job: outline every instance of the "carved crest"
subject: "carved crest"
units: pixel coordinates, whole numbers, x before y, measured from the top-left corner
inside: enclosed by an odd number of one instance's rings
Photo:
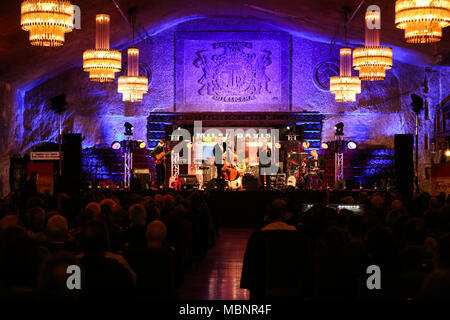
[[[212,43],[212,50],[202,50],[196,52],[197,57],[193,63],[197,68],[201,68],[203,72],[202,77],[197,81],[200,85],[198,92],[201,95],[208,95],[215,100],[225,102],[244,102],[254,100],[256,96],[263,90],[270,93],[269,85],[270,79],[266,73],[266,68],[272,64],[271,57],[271,52],[267,50],[255,51],[251,42],[240,41],[238,42],[224,42]]]

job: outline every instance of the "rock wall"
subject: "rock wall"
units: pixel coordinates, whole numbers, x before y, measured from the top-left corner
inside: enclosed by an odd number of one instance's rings
[[[132,104],[122,102],[115,83],[103,84],[89,82],[87,73],[83,72],[81,66],[64,72],[53,78],[29,90],[24,94],[23,101],[17,99],[18,108],[15,114],[10,107],[13,105],[13,93],[5,86],[0,87],[1,102],[7,101],[8,106],[2,114],[2,119],[10,119],[23,125],[23,139],[19,149],[23,152],[39,142],[57,140],[58,117],[49,109],[51,97],[63,93],[67,94],[68,108],[62,118],[64,132],[80,132],[84,135],[83,148],[103,143],[109,144],[113,141],[123,139],[123,123],[127,121],[135,125],[135,138],[146,140],[146,118],[150,112],[170,112],[174,111],[175,95],[175,36],[177,31],[285,31],[263,21],[248,19],[222,17],[224,18],[204,19],[186,22],[159,33],[151,38],[136,45],[141,51],[141,70],[150,69],[151,80],[148,94],[144,95],[143,102]],[[347,137],[361,143],[393,147],[393,135],[397,133],[413,133],[415,121],[410,106],[410,94],[414,92],[421,94],[425,75],[427,74],[430,90],[428,96],[430,107],[430,120],[424,120],[430,140],[432,136],[433,106],[447,96],[449,87],[448,70],[426,69],[395,60],[393,69],[387,71],[386,81],[377,82],[363,82],[362,92],[355,103],[336,103],[333,96],[327,89],[327,77],[337,72],[339,46],[331,46],[327,43],[318,40],[302,38],[297,34],[291,34],[290,63],[290,111],[319,111],[327,117],[324,123],[323,140],[332,139],[334,135],[334,124],[341,121],[345,123],[345,133]],[[12,145],[13,137],[9,133],[8,138],[0,137],[8,146]],[[9,125],[0,124],[0,132],[12,132]],[[23,109],[23,119],[16,115]],[[123,50],[123,59],[126,64],[126,50]],[[259,110],[266,113],[272,110]],[[1,146],[3,155],[5,147]],[[245,111],[244,104],[241,111]]]

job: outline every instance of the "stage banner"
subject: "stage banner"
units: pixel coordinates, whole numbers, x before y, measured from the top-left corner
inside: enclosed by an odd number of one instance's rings
[[[48,189],[52,196],[54,192],[54,168],[52,162],[29,162],[27,168],[27,179],[29,178],[32,172],[37,172],[39,175],[37,186],[39,192],[43,193]]]
[[[176,67],[175,112],[260,112],[269,111],[290,112],[290,37],[288,33],[282,32],[234,32],[176,32]]]

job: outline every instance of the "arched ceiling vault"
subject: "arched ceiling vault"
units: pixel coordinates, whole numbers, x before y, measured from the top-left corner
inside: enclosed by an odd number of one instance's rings
[[[190,19],[220,16],[232,16],[251,17],[269,22],[292,33],[319,41],[329,42],[333,39],[339,43],[343,37],[343,6],[347,6],[352,11],[360,5],[361,0],[228,0],[115,0],[125,13],[132,7],[138,7],[137,25],[140,35],[144,38],[152,35],[164,29]],[[115,6],[113,0],[71,0],[81,8],[81,30],[76,30],[66,35],[66,44],[61,48],[41,48],[28,45],[28,33],[20,30],[20,0],[0,0],[0,80],[9,83],[19,89],[27,89],[60,72],[82,64],[82,53],[85,49],[93,47],[95,34],[95,14],[103,11],[111,14],[111,47],[116,48],[123,48],[131,42],[130,28]],[[441,64],[450,65],[450,28],[444,29],[442,41],[436,44],[422,45],[407,44],[403,38],[403,30],[396,29],[394,25],[394,1],[365,1],[349,25],[348,32],[349,43],[360,44],[364,42],[363,20],[365,8],[372,3],[381,6],[382,26],[381,39],[382,43],[393,47],[398,60],[411,64],[431,66]]]

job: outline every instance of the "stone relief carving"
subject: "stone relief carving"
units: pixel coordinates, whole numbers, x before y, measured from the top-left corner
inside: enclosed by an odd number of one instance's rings
[[[197,93],[202,96],[207,95],[216,101],[225,102],[238,102],[240,103],[254,100],[256,95],[260,94],[263,89],[266,93],[271,93],[269,86],[271,80],[266,73],[266,68],[272,64],[271,58],[272,52],[268,50],[255,51],[251,42],[239,41],[235,42],[218,42],[212,44],[212,49],[208,50],[201,50],[196,52],[197,57],[193,62],[195,67],[202,69],[203,73],[202,77],[198,81],[200,87]]]
[[[339,61],[334,59],[329,59],[319,62],[313,69],[313,80],[314,84],[319,90],[323,91],[328,92],[330,88],[330,77],[339,75]]]

